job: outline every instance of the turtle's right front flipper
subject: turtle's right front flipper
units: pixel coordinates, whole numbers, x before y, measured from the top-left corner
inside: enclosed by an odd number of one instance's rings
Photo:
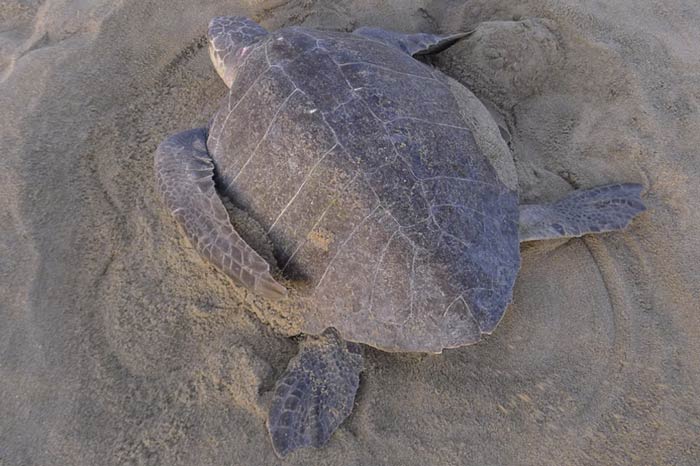
[[[187,236],[197,251],[205,258],[213,263],[239,284],[243,285],[257,294],[273,299],[281,298],[287,296],[287,290],[275,281],[269,272],[269,264],[254,251],[238,234],[232,226],[228,214],[216,192],[213,178],[214,165],[206,147],[207,130],[203,127],[176,134],[163,141],[156,151],[154,163],[157,188],[169,210],[184,229]]]
[[[408,34],[378,28],[368,27],[361,27],[352,32],[353,34],[365,37],[398,48],[403,51],[414,57],[425,55],[436,54],[452,46],[460,40],[474,33],[471,31],[447,35],[437,35],[424,33]]]

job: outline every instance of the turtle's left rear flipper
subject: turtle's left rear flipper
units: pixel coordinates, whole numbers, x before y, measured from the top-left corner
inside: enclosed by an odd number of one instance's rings
[[[181,226],[197,251],[206,259],[212,262],[235,281],[256,293],[271,299],[281,298],[287,296],[287,290],[275,281],[269,272],[269,264],[254,251],[235,231],[221,200],[216,192],[213,178],[214,172],[214,165],[206,146],[207,130],[202,128],[185,131],[169,137],[160,144],[155,155],[154,164],[157,188],[169,210]]]
[[[646,209],[640,197],[642,186],[638,184],[627,183],[602,186],[590,189],[574,191],[560,200],[549,204],[520,205],[519,231],[520,241],[525,241],[569,237],[579,237],[585,234],[606,232],[624,229],[634,217]]]
[[[355,396],[359,383],[359,375],[363,368],[363,359],[360,346],[352,343],[346,343],[337,336],[334,330],[329,329],[323,335],[316,337],[307,337],[301,345],[299,352],[289,363],[285,372],[277,382],[267,422],[269,432],[275,452],[282,457],[297,449],[305,447],[322,447],[336,429],[352,411]]]

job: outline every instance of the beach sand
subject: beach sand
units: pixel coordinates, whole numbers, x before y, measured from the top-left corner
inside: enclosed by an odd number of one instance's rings
[[[698,464],[700,453],[700,54],[700,4],[691,0],[586,2],[570,0],[482,1],[325,1],[39,0],[6,0],[0,4],[0,448],[0,465],[162,464],[167,465],[503,465]],[[205,33],[210,17],[245,13],[270,30],[294,24],[348,31],[366,25],[416,32],[453,32],[476,29],[474,35],[430,61],[472,89],[509,129],[523,201],[554,200],[572,189],[614,182],[642,182],[647,209],[625,232],[522,245],[523,264],[510,308],[494,334],[479,344],[434,355],[387,354],[369,349],[354,412],[322,450],[301,450],[280,461],[272,450],[264,424],[271,389],[298,346],[259,321],[225,276],[200,259],[169,216],[153,187],[153,150],[167,134],[206,123],[226,90],[209,61]]]

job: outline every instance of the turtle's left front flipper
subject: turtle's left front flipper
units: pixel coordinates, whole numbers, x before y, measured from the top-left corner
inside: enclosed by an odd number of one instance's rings
[[[520,242],[535,240],[571,237],[578,237],[591,233],[599,233],[624,229],[634,217],[646,209],[640,197],[642,186],[638,184],[627,183],[602,186],[594,188],[574,191],[560,200],[552,203],[520,206],[519,223]]]
[[[289,363],[285,372],[277,382],[267,421],[267,425],[275,452],[282,457],[297,449],[305,447],[322,447],[339,425],[345,420],[352,410],[356,393],[359,385],[359,375],[363,368],[362,350],[359,345],[341,340],[334,330],[330,329],[320,336],[306,338],[301,345],[298,353]]]
[[[212,262],[235,281],[258,294],[271,299],[278,299],[287,296],[287,290],[273,279],[269,272],[269,264],[261,257],[240,237],[231,224],[228,213],[216,192],[213,178],[214,172],[214,165],[206,146],[207,130],[203,127],[182,132],[168,138],[159,145],[155,155],[154,164],[157,187],[171,213],[182,227],[196,250],[206,259]]]

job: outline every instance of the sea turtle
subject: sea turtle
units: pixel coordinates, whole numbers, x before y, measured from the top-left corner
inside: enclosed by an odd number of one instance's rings
[[[210,57],[218,73],[230,90],[208,127],[185,131],[163,140],[154,157],[158,191],[196,250],[230,277],[268,318],[264,320],[289,336],[304,334],[300,348],[275,386],[267,421],[274,451],[281,456],[301,447],[323,445],[352,409],[362,367],[362,343],[385,351],[440,353],[443,349],[472,344],[495,329],[512,297],[512,291],[520,263],[519,242],[623,229],[644,208],[639,184],[617,184],[575,191],[554,204],[518,205],[516,168],[497,126],[485,108],[466,88],[414,57],[439,52],[468,35],[403,34],[366,26],[349,33],[290,27],[270,33],[250,19],[238,16],[213,18],[208,31]],[[251,221],[234,227],[220,195],[227,197]],[[273,250],[268,256],[250,240],[253,230],[266,237]]]

